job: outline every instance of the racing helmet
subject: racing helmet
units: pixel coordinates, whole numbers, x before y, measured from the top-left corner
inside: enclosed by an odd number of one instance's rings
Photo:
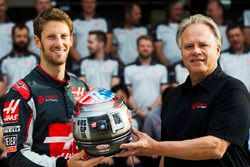
[[[73,126],[73,135],[76,140],[77,145],[80,150],[84,149],[88,156],[96,157],[97,156],[111,156],[121,151],[120,146],[123,143],[128,143],[133,138],[131,137],[132,131],[132,119],[131,114],[121,98],[117,97],[115,94],[108,90],[96,88],[97,89],[92,89],[86,92],[81,99],[77,102],[76,107],[74,111],[75,113],[72,120]]]

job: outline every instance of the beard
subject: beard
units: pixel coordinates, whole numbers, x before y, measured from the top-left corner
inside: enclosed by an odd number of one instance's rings
[[[28,50],[28,43],[23,42],[15,43],[14,41],[13,46],[13,50],[17,51],[18,52],[27,52]]]
[[[58,66],[62,65],[66,63],[66,60],[68,56],[66,56],[66,58],[62,60],[58,60],[57,58],[52,56],[47,53],[46,52],[43,44],[40,45],[42,46],[41,50],[43,53],[43,57],[45,60],[47,62],[53,65]]]
[[[140,53],[139,56],[141,59],[147,59],[153,56],[151,55],[153,54],[144,54]]]

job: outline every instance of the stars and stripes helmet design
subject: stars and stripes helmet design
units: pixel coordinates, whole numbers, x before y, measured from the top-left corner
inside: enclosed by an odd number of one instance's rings
[[[124,103],[121,98],[117,97],[114,93],[108,90],[104,89],[91,89],[90,91],[86,92],[83,96],[78,102],[75,109],[75,114],[72,121],[73,123],[73,135],[77,142],[78,149],[84,149],[89,156],[112,156],[120,151],[119,145],[123,143],[131,141],[132,121],[130,112]]]

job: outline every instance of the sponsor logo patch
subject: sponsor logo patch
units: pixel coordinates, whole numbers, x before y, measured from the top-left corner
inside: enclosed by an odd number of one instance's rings
[[[73,94],[76,101],[79,101],[82,96],[83,96],[85,92],[85,88],[81,87],[73,87],[72,90],[72,94]]]
[[[7,154],[8,153],[12,152],[16,152],[17,150],[17,137],[18,139],[17,135],[8,135],[4,136],[4,137],[6,149]]]
[[[19,107],[20,99],[16,100],[12,100],[4,103],[3,114],[3,119],[4,123],[9,123],[16,122],[18,121],[19,113]]]
[[[207,105],[207,103],[196,102],[198,103],[194,103],[192,106],[192,108],[193,110],[198,109],[203,109],[207,108],[208,103]]]
[[[20,132],[20,125],[16,126],[10,126],[4,127],[4,132],[5,134],[10,133],[15,133]]]
[[[39,96],[38,95],[37,100],[40,105],[44,103],[45,102],[58,102],[58,96],[56,95],[48,95],[44,96]]]

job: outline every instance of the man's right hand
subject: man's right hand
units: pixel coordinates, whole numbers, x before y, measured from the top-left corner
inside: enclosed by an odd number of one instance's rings
[[[67,162],[67,166],[70,167],[92,167],[97,165],[102,162],[102,160],[106,157],[101,157],[93,158],[86,160],[82,160],[82,157],[86,154],[84,150],[82,150],[82,151],[73,155]]]

